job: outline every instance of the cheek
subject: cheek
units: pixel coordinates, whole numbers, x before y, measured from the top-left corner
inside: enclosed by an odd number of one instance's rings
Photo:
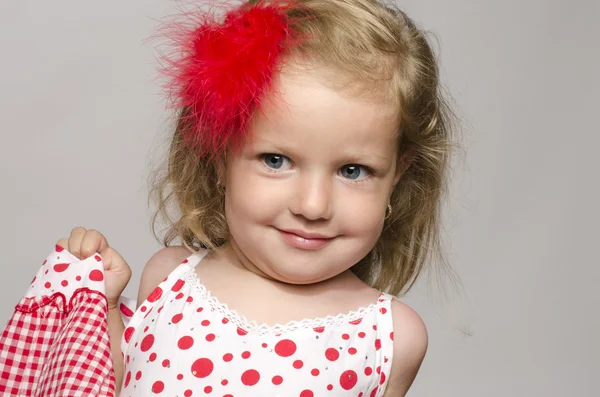
[[[355,202],[351,200],[345,201],[338,209],[340,214],[343,214],[342,223],[343,233],[350,236],[357,237],[366,238],[375,242],[380,235],[383,225],[383,215],[380,210],[382,206],[378,203],[380,198],[366,198]]]
[[[257,176],[250,172],[234,172],[238,170],[234,170],[228,177],[226,189],[226,201],[227,213],[233,219],[246,220],[250,220],[258,222],[268,222],[276,215],[281,208],[280,204],[284,202],[281,189],[274,189],[272,184],[265,183],[264,179]]]

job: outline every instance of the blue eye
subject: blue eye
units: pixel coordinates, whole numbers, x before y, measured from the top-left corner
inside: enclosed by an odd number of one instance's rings
[[[354,164],[350,164],[342,167],[340,172],[343,177],[351,180],[355,180],[364,179],[370,175],[370,171],[366,167],[359,165]],[[362,174],[362,178],[361,177]]]
[[[275,154],[262,154],[261,157],[263,161],[266,166],[272,169],[279,169],[283,167],[286,160],[288,160],[286,156]]]

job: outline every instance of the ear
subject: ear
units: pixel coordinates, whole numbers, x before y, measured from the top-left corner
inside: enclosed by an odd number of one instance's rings
[[[410,148],[400,154],[397,159],[396,168],[394,179],[394,187],[398,183],[408,168],[412,163],[416,155],[416,149]]]

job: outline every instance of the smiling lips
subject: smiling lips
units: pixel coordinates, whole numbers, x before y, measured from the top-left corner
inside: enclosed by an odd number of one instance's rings
[[[280,233],[286,243],[295,248],[307,250],[316,250],[321,248],[325,246],[330,243],[333,239],[333,237],[328,237],[323,235],[312,233],[308,233],[298,230],[283,230],[277,229]]]

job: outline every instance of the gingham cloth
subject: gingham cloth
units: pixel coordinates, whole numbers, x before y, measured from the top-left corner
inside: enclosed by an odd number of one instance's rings
[[[107,322],[107,304],[105,296],[103,265],[101,258],[98,254],[84,260],[79,260],[60,246],[56,246],[55,250],[46,259],[23,297],[16,306],[14,312],[0,338],[0,396],[37,396],[41,397],[66,396],[115,396],[115,384]],[[126,325],[133,312],[135,302],[122,296],[120,303],[122,318]]]

